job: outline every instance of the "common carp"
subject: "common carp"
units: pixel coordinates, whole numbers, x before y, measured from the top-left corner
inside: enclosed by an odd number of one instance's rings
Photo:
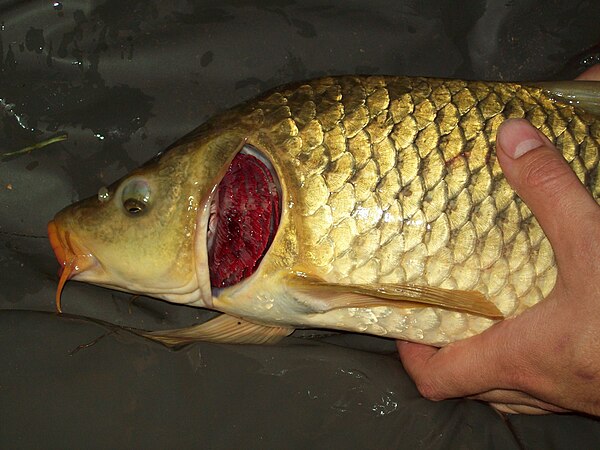
[[[144,333],[151,338],[173,345],[199,340],[239,343],[272,343],[300,328],[324,328],[359,332],[439,346],[477,334],[503,318],[514,316],[549,295],[558,276],[551,246],[535,218],[506,181],[495,155],[495,136],[499,125],[507,118],[526,118],[554,142],[596,200],[600,197],[599,163],[600,131],[597,84],[587,81],[525,84],[379,76],[340,76],[289,84],[216,116],[135,171],[109,186],[100,188],[98,195],[65,208],[49,224],[49,237],[62,271],[55,301],[60,311],[60,294],[68,278],[182,304],[213,309],[224,313],[211,321],[185,329]]]

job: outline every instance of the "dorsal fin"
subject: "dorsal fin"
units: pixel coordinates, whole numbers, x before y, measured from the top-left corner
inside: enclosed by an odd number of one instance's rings
[[[580,108],[590,113],[600,117],[600,81],[550,81],[546,82],[530,82],[523,85],[540,88],[546,92],[551,98]]]

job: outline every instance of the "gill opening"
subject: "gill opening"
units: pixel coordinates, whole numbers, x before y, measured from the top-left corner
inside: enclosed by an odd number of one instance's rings
[[[246,144],[235,156],[229,166],[226,173],[220,180],[210,199],[208,210],[206,244],[210,277],[210,285],[213,297],[218,295],[221,289],[237,284],[247,278],[257,270],[272,244],[279,227],[282,211],[282,190],[278,174],[269,158],[254,147]]]

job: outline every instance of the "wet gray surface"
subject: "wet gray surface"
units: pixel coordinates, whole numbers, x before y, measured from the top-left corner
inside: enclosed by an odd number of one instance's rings
[[[232,346],[198,343],[174,352],[114,327],[76,317],[89,317],[115,324],[155,329],[186,325],[208,317],[211,313],[70,282],[63,295],[64,317],[52,313],[57,265],[45,236],[46,223],[57,210],[125,174],[215,113],[279,84],[326,74],[368,73],[521,80],[571,76],[596,54],[567,62],[599,42],[600,3],[585,1],[369,1],[286,1],[172,2],[111,0],[82,2],[0,2],[0,152],[13,151],[63,132],[70,136],[65,142],[0,162],[0,436],[0,448],[275,448],[335,447],[360,448],[590,448],[600,440],[600,422],[575,415],[502,418],[484,404],[463,400],[434,403],[421,399],[394,355],[393,341],[348,334],[299,334],[274,347]]]

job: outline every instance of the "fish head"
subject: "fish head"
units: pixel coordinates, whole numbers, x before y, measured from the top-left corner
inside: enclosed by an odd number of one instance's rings
[[[60,281],[56,296],[57,308],[60,312],[60,295],[66,281],[72,279],[132,293],[148,295],[178,303],[202,302],[209,306],[212,300],[207,258],[206,238],[211,196],[235,154],[243,144],[243,139],[236,135],[224,135],[213,138],[197,139],[170,149],[111,185],[100,189],[97,195],[78,202],[60,211],[48,225],[48,233],[52,247],[61,266]]]

